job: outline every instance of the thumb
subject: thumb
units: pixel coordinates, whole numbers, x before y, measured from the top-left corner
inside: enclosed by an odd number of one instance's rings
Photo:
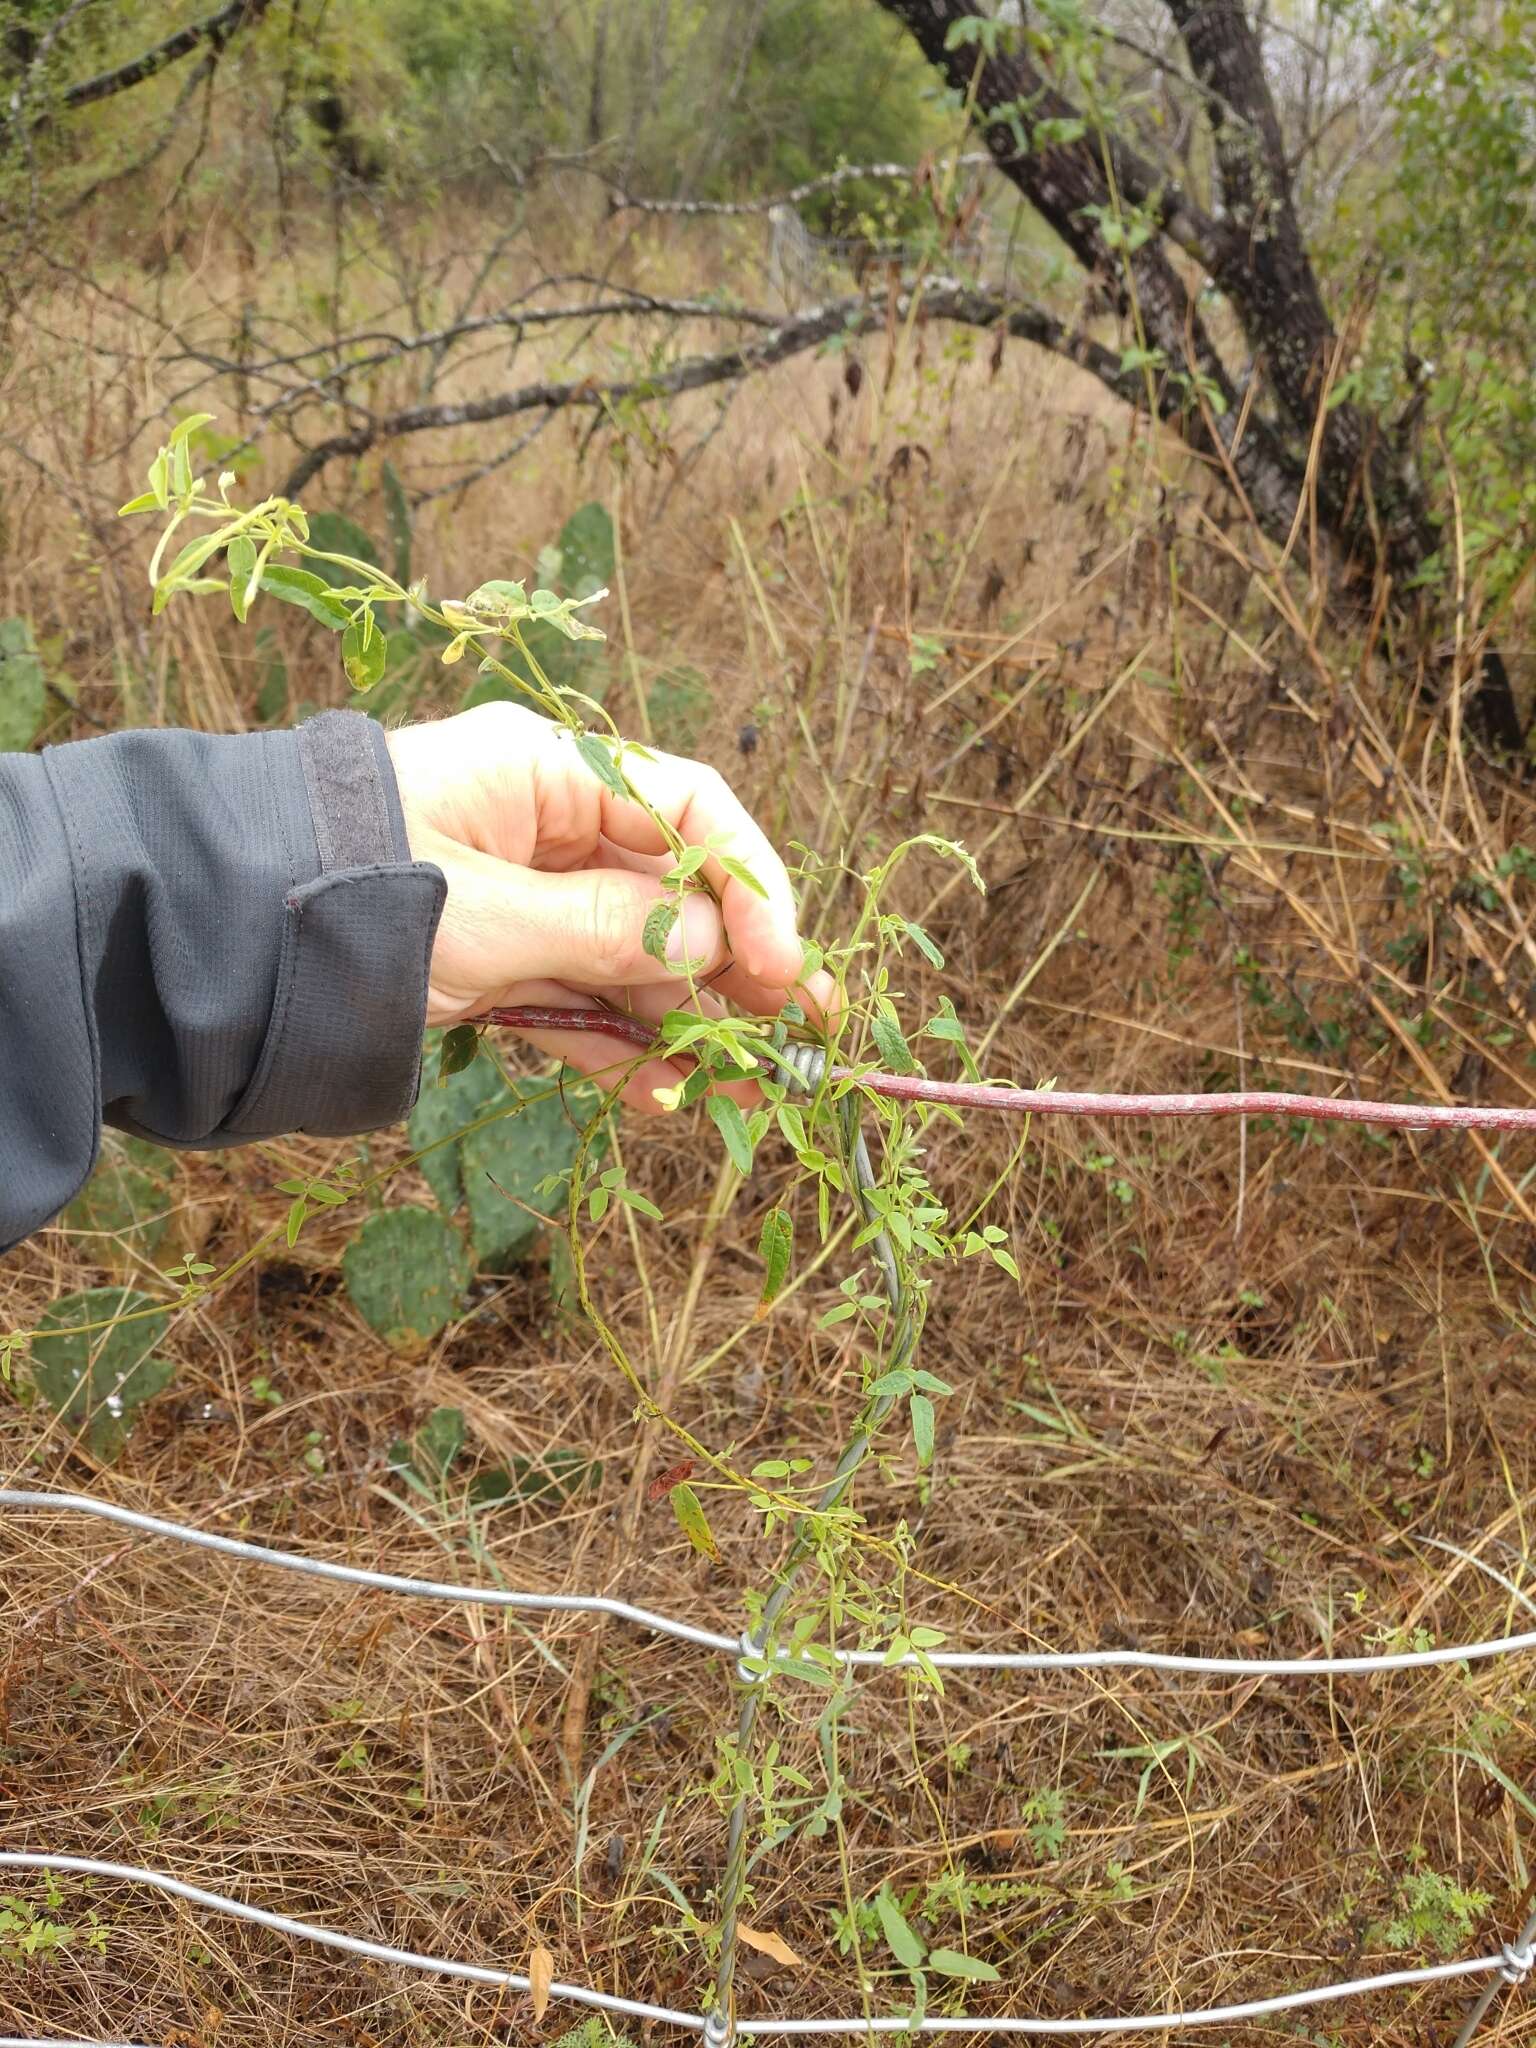
[[[556,873],[517,867],[474,852],[455,860],[448,874],[449,891],[437,953],[448,949],[452,956],[451,979],[482,991],[524,979],[555,979],[592,987],[662,982],[691,970],[697,977],[711,971],[724,956],[723,927],[718,905],[709,895],[690,891],[666,938],[663,960],[645,951],[646,918],[670,896],[656,879],[616,868]]]

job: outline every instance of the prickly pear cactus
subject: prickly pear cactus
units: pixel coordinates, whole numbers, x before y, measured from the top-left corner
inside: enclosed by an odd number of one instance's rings
[[[480,1266],[500,1267],[526,1254],[541,1232],[544,1220],[564,1214],[566,1178],[579,1150],[582,1125],[592,1116],[600,1099],[595,1090],[568,1080],[563,1094],[550,1094],[547,1080],[522,1082],[514,1093],[528,1097],[543,1097],[467,1136],[461,1147],[461,1168],[475,1254]],[[538,1192],[549,1176],[560,1176],[559,1185],[545,1193]],[[588,1156],[593,1161],[603,1147],[599,1139]]]
[[[396,1439],[390,1446],[388,1457],[390,1470],[427,1495],[445,1484],[450,1470],[464,1448],[467,1433],[464,1412],[459,1408],[439,1407],[432,1411],[410,1440]]]
[[[483,1054],[439,1086],[435,1080],[436,1047],[428,1047],[426,1080],[407,1130],[412,1147],[419,1152],[432,1145],[419,1164],[442,1210],[451,1215],[462,1205],[464,1194],[459,1143],[443,1143],[495,1107],[512,1102],[512,1095],[494,1060]]]
[[[168,1318],[149,1296],[121,1287],[104,1287],[76,1293],[56,1301],[45,1311],[31,1345],[32,1379],[38,1393],[59,1415],[72,1435],[80,1434],[96,1458],[108,1463],[121,1453],[143,1405],[166,1388],[175,1376],[173,1364],[152,1354],[167,1330]],[[116,1320],[140,1311],[154,1311],[132,1321]]]
[[[45,672],[28,620],[17,617],[0,620],[0,751],[20,751],[28,748],[43,723],[47,705]]]
[[[713,709],[713,692],[707,680],[695,668],[681,666],[663,673],[651,683],[647,692],[647,703],[652,730],[658,743],[672,751],[686,751],[696,745]]]
[[[470,1257],[458,1233],[440,1215],[422,1207],[401,1207],[369,1218],[343,1256],[343,1271],[349,1294],[363,1318],[391,1348],[409,1356],[419,1352],[459,1312],[471,1274]]]
[[[104,1136],[100,1161],[79,1195],[63,1213],[62,1222],[72,1230],[90,1234],[96,1242],[82,1248],[93,1261],[113,1264],[155,1251],[165,1237],[174,1200],[175,1164],[173,1154],[112,1132]]]

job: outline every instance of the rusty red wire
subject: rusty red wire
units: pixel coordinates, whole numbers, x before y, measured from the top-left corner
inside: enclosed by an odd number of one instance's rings
[[[1330,1120],[1412,1130],[1456,1129],[1536,1131],[1536,1108],[1490,1105],[1443,1105],[1388,1103],[1255,1090],[1157,1095],[1002,1087],[980,1082],[949,1082],[923,1077],[832,1065],[827,1074],[833,1080],[852,1079],[870,1093],[890,1098],[1013,1113],[1094,1117],[1180,1118],[1264,1115],[1311,1120]],[[487,1022],[524,1032],[577,1031],[599,1033],[649,1051],[666,1052],[658,1034],[651,1025],[625,1013],[600,1009],[518,1006],[490,1010]]]

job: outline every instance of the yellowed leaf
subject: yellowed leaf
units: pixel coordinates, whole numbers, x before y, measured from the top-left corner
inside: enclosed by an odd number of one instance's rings
[[[721,1562],[721,1554],[702,1505],[693,1487],[685,1482],[670,1488],[669,1497],[678,1524],[694,1549],[717,1564]]]
[[[785,1966],[798,1968],[803,1966],[802,1960],[781,1937],[774,1933],[755,1929],[743,1923],[738,1923],[738,1938],[743,1944]]]
[[[533,1949],[529,1964],[529,1974],[535,2023],[542,2021],[550,2001],[550,1988],[554,1971],[554,1957],[544,1946],[538,1945]]]

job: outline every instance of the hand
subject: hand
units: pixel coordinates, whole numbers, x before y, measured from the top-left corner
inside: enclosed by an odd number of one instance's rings
[[[814,1015],[834,1001],[834,983],[824,971],[802,979],[803,952],[788,875],[764,835],[714,768],[674,756],[625,760],[625,774],[687,844],[713,846],[741,860],[761,884],[767,900],[724,871],[712,854],[701,873],[715,894],[689,892],[661,962],[642,949],[646,915],[667,893],[659,879],[674,863],[663,836],[641,805],[616,797],[580,758],[570,733],[530,710],[500,702],[388,735],[412,856],[438,865],[448,880],[447,899],[431,960],[427,1022],[446,1026],[504,1006],[592,1007],[593,998],[657,1024],[668,1010],[696,1005],[707,1014],[723,1013],[722,995],[753,1015],[774,1015],[792,998]],[[593,1032],[530,1033],[532,1042],[581,1071],[611,1081],[635,1059],[634,1047]],[[690,1066],[647,1057],[624,1086],[623,1101],[654,1114]]]

